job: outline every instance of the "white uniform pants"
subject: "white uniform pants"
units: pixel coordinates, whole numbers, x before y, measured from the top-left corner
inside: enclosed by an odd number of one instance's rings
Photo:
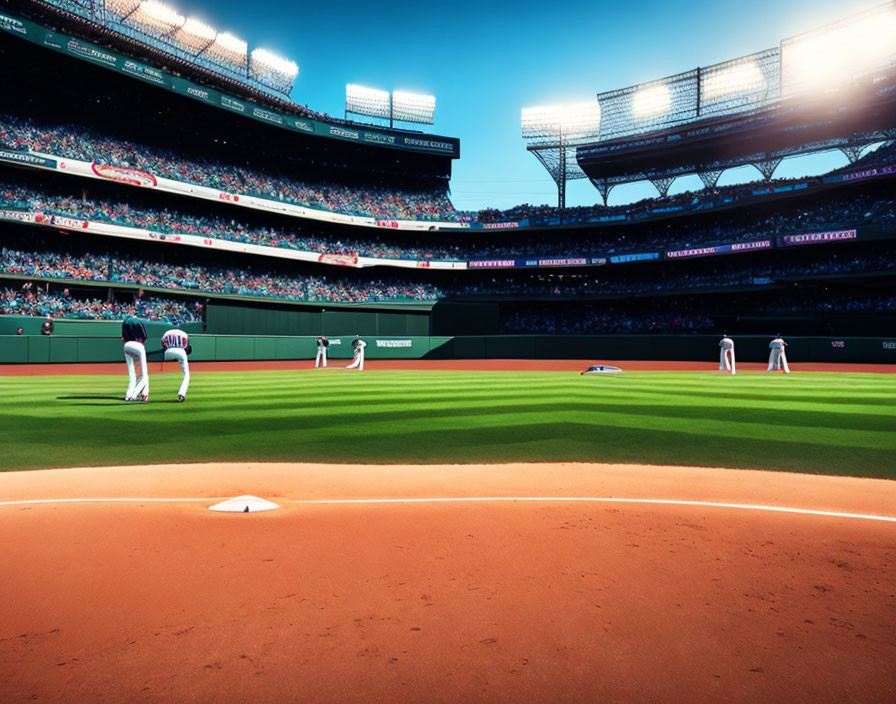
[[[315,368],[321,367],[327,367],[327,352],[326,348],[318,348],[316,358],[315,364]]]
[[[361,371],[363,371],[364,365],[364,349],[358,350],[352,363],[347,366],[348,369],[357,368]]]
[[[129,341],[124,344],[124,354],[129,376],[129,382],[125,396],[126,400],[133,400],[139,397],[148,396],[149,392],[148,387],[147,361],[145,347],[142,343],[134,341]],[[139,362],[140,370],[139,381],[135,369],[135,363]]]
[[[787,362],[785,350],[783,349],[772,349],[770,354],[769,363],[767,371],[778,371],[782,369],[786,373],[790,373],[789,367]]]
[[[720,371],[729,371],[733,374],[736,374],[735,359],[735,354],[733,349],[728,350],[722,348],[720,356]]]
[[[164,361],[177,361],[179,364],[183,373],[183,379],[178,392],[178,396],[186,396],[189,385],[190,377],[188,357],[186,351],[180,348],[169,348],[164,351]]]

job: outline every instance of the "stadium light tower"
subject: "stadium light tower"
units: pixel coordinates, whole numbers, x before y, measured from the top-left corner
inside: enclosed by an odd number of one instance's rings
[[[896,2],[891,2],[806,33],[781,40],[782,83],[787,97],[807,93],[822,94],[840,90],[854,80],[874,76],[878,72],[896,66]]]
[[[600,109],[597,101],[573,104],[531,107],[521,109],[522,137],[528,142],[527,149],[535,155],[553,178],[558,188],[558,206],[562,211],[566,205],[566,181],[586,177],[575,160],[575,146],[597,138],[600,126]]]
[[[345,111],[346,117],[350,114],[372,117],[389,120],[389,126],[393,127],[395,121],[423,124],[433,124],[436,97],[395,90],[391,95],[389,92],[349,83],[346,87]]]

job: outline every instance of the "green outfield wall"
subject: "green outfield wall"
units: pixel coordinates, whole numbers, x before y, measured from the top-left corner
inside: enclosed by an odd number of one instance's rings
[[[461,336],[365,335],[367,359],[580,359],[584,361],[624,360],[713,361],[718,359],[718,335],[546,336],[531,335],[509,336]],[[122,359],[122,344],[118,336],[120,325],[109,322],[95,323],[56,320],[54,335],[44,336],[33,330],[28,335],[0,334],[0,364],[113,362]],[[227,335],[201,334],[188,329],[193,349],[192,359],[198,361],[235,361],[311,359],[315,356],[317,335]],[[787,337],[789,360],[794,362],[896,363],[896,338]],[[768,336],[735,337],[737,360],[743,362],[765,361],[768,356]],[[330,335],[330,358],[350,359],[352,335]],[[147,347],[150,359],[161,359],[160,337],[167,325],[152,323],[148,327],[150,338]]]

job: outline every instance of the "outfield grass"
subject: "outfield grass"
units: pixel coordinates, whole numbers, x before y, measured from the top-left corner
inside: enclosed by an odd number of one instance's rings
[[[796,373],[789,376],[745,373],[735,377],[698,372],[635,372],[603,377],[554,372],[347,371],[336,369],[239,373],[215,372],[194,374],[187,403],[174,403],[180,374],[152,375],[150,404],[121,402],[126,376],[0,377],[0,470],[73,466],[243,460],[386,463],[459,463],[525,461],[625,462],[753,468],[862,476],[896,478],[896,375]]]

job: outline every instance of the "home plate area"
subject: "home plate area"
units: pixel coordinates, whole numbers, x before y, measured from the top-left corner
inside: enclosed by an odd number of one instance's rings
[[[278,504],[269,501],[252,495],[245,495],[232,498],[209,507],[210,510],[222,512],[246,513],[268,511],[280,508]]]

